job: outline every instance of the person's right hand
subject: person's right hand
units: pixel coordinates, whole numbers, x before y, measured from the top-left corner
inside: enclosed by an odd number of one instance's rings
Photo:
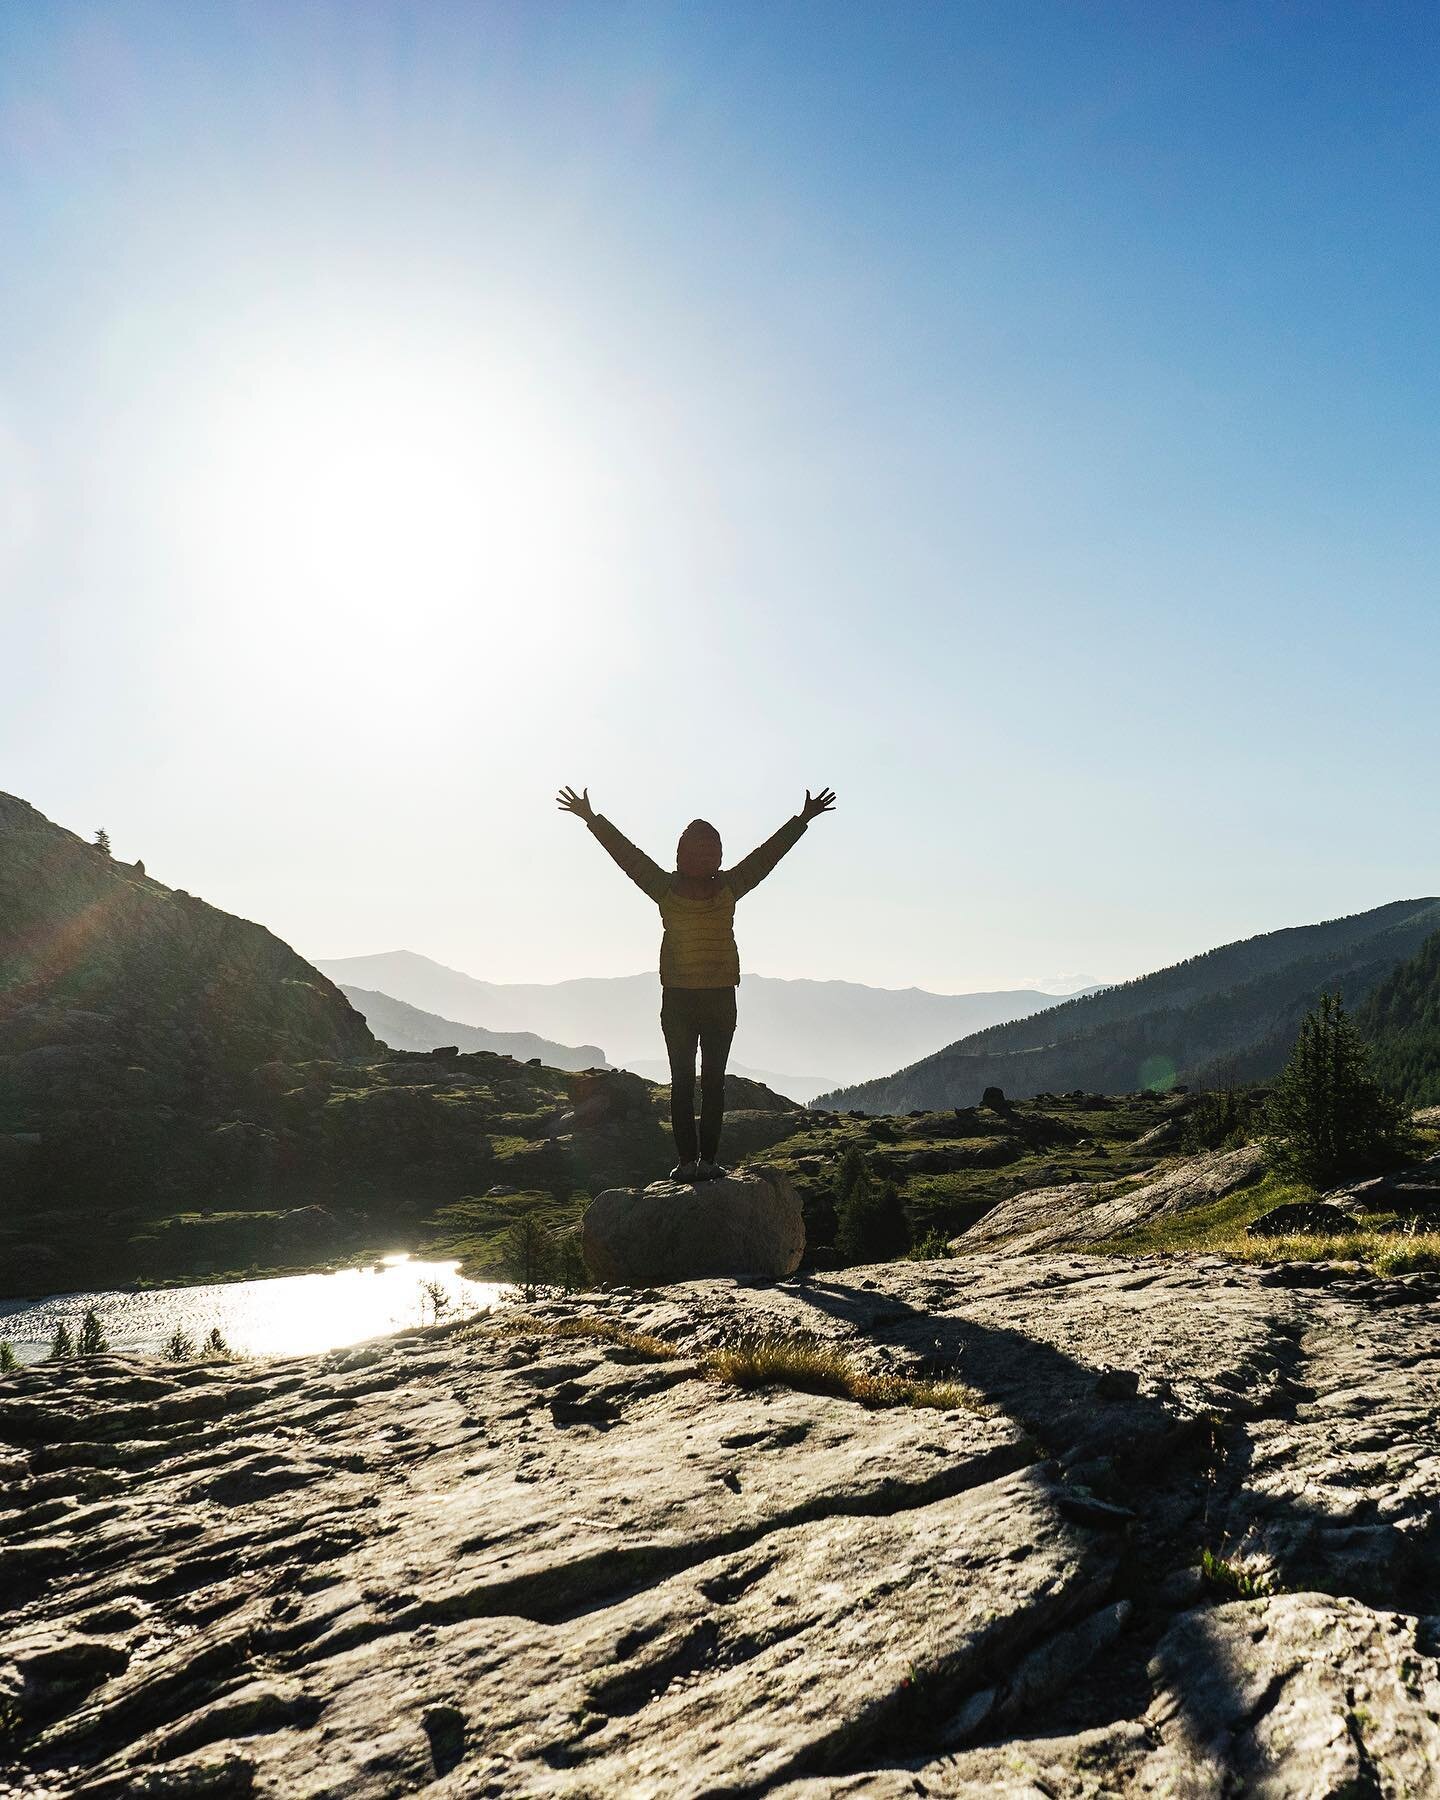
[[[588,795],[588,787],[578,793],[571,787],[562,787],[557,796],[557,804],[560,809],[578,815],[588,823],[594,819],[595,814]]]
[[[833,791],[826,786],[814,795],[807,789],[804,805],[799,816],[807,822],[834,808],[837,799]]]

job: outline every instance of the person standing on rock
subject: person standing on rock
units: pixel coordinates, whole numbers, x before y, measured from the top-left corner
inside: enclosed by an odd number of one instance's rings
[[[737,1020],[736,989],[740,980],[739,957],[733,930],[735,903],[763,880],[803,834],[810,820],[834,808],[836,795],[827,788],[806,796],[802,810],[733,868],[724,871],[720,834],[707,820],[694,819],[680,835],[674,872],[663,870],[591,805],[587,791],[564,787],[557,796],[558,807],[580,817],[617,864],[658,906],[664,924],[659,962],[662,987],[661,1024],[670,1063],[672,1126],[679,1160],[671,1179],[694,1182],[720,1178],[727,1172],[717,1162],[724,1107],[724,1072]],[[701,1066],[701,1107],[698,1132],[694,1104],[697,1048]]]

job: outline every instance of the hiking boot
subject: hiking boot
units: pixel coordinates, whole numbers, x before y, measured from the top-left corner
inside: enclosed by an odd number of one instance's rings
[[[695,1181],[702,1182],[728,1178],[729,1171],[718,1163],[702,1160],[696,1166]]]
[[[692,1183],[702,1178],[699,1172],[702,1165],[695,1161],[680,1163],[669,1172],[669,1180],[681,1183]]]

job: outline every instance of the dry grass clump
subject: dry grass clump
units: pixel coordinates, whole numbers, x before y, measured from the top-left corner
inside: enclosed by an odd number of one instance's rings
[[[565,1339],[580,1339],[608,1344],[627,1350],[643,1360],[656,1361],[673,1360],[683,1355],[679,1348],[656,1335],[633,1330],[594,1314],[557,1318],[546,1318],[522,1314],[505,1314],[494,1322],[497,1330],[516,1335],[534,1335]]]
[[[705,1353],[703,1360],[710,1375],[742,1388],[780,1386],[852,1400],[869,1408],[905,1406],[947,1410],[984,1410],[974,1391],[956,1381],[877,1374],[863,1367],[830,1342],[802,1334],[745,1333]]]
[[[988,1411],[973,1390],[958,1381],[875,1374],[830,1343],[806,1333],[742,1333],[695,1358],[704,1375],[746,1389],[779,1386],[851,1400],[871,1409],[905,1406],[943,1410]],[[671,1361],[686,1354],[677,1346],[651,1333],[636,1331],[594,1314],[555,1318],[509,1313],[485,1323],[505,1334],[594,1341],[619,1347],[646,1361]]]

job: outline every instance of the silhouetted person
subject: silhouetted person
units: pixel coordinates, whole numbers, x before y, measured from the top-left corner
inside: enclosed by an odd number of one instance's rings
[[[590,804],[587,788],[578,794],[567,786],[556,797],[560,808],[580,816],[622,870],[658,905],[664,925],[660,956],[662,992],[661,1023],[670,1063],[672,1123],[679,1162],[671,1178],[695,1182],[725,1175],[716,1162],[723,1116],[725,1068],[736,1024],[736,991],[741,976],[733,923],[735,903],[759,884],[801,837],[809,821],[834,807],[836,797],[827,787],[813,797],[807,789],[803,810],[729,871],[722,870],[722,841],[714,826],[701,819],[690,822],[678,841],[675,872],[665,872]],[[697,1047],[701,1065],[701,1115],[697,1134],[694,1100]]]

